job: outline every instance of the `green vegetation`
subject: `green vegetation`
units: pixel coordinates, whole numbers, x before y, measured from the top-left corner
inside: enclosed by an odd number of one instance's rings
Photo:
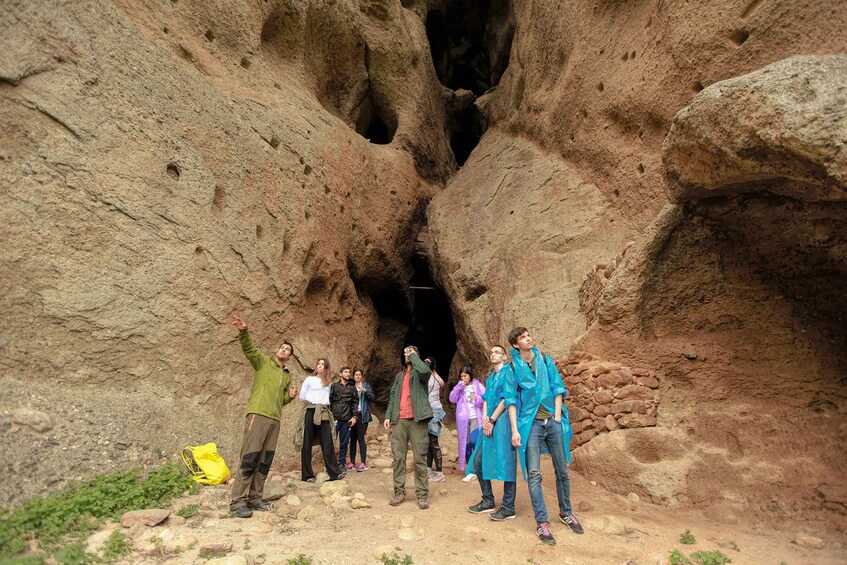
[[[678,549],[674,549],[668,558],[671,565],[724,565],[731,563],[731,559],[718,550],[710,551],[700,551],[692,553],[689,558]]]
[[[54,558],[59,565],[82,565],[95,564],[100,562],[99,556],[86,552],[84,542],[77,542],[64,547],[55,553]]]
[[[102,549],[103,558],[107,561],[110,562],[129,554],[133,548],[133,542],[119,530],[115,530],[106,541]]]
[[[728,544],[729,547],[734,550],[740,552],[740,548],[738,546],[735,541],[730,541]]]
[[[732,561],[718,549],[713,551],[699,551],[691,554],[691,558],[694,559],[694,562],[699,565],[726,565]]]
[[[679,540],[681,544],[688,545],[692,545],[696,544],[696,539],[691,533],[689,529],[685,529],[687,530],[681,535]]]
[[[675,548],[669,556],[669,561],[671,565],[691,565],[691,560],[686,557],[682,552]]]
[[[289,565],[312,565],[313,562],[311,557],[308,557],[303,554],[299,554],[296,558],[288,559],[286,563]]]
[[[402,559],[395,551],[391,556],[386,555],[388,554],[383,553],[380,559],[383,565],[413,565],[413,561],[410,555],[406,554]]]
[[[187,519],[193,517],[198,513],[199,507],[197,504],[189,504],[179,509],[176,513],[176,515],[183,517]]]
[[[90,563],[92,557],[74,543],[58,550],[67,541],[78,541],[98,528],[105,518],[118,518],[126,511],[163,506],[173,497],[188,489],[196,490],[196,484],[185,470],[173,463],[149,473],[146,479],[142,481],[139,470],[129,470],[98,476],[81,484],[73,485],[64,491],[44,497],[33,498],[14,511],[0,511],[0,560],[14,556],[29,549],[28,539],[35,539],[41,549],[51,553],[56,553],[55,558],[59,563]]]

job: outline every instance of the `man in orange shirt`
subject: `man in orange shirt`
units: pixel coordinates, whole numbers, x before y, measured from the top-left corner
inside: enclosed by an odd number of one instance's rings
[[[409,346],[404,349],[405,369],[397,374],[391,391],[384,424],[385,429],[391,430],[393,425],[391,444],[393,456],[394,495],[389,504],[395,507],[405,500],[406,468],[406,457],[410,443],[414,457],[416,493],[419,509],[429,508],[428,493],[427,470],[425,456],[428,446],[428,422],[434,416],[429,402],[427,386],[432,370],[421,360],[417,347]]]

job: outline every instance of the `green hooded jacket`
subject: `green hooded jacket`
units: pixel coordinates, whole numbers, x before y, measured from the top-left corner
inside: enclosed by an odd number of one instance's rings
[[[428,398],[428,382],[431,375],[431,368],[421,360],[417,353],[413,353],[408,357],[411,364],[410,371],[410,390],[415,422],[433,418],[433,413]],[[397,424],[399,416],[401,388],[405,370],[398,373],[392,386],[388,405],[386,411],[386,418],[390,420],[391,424]]]
[[[256,414],[280,421],[282,405],[288,404],[292,400],[289,394],[289,389],[291,385],[291,375],[287,368],[281,368],[275,359],[266,356],[259,351],[253,342],[248,332],[246,328],[239,332],[239,339],[243,353],[255,370],[252,384],[251,399],[247,409],[247,414]]]

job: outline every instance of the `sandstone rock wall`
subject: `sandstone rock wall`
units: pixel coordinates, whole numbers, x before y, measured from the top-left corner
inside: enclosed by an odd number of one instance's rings
[[[319,356],[372,368],[375,383],[385,362],[393,369],[403,332],[382,332],[374,303],[386,289],[403,288],[410,274],[409,259],[425,203],[454,165],[444,132],[440,86],[434,76],[422,22],[413,12],[385,2],[288,1],[247,4],[238,1],[120,2],[87,0],[80,2],[10,2],[3,9],[4,31],[0,44],[0,214],[3,330],[0,336],[0,370],[4,391],[0,411],[28,407],[52,414],[67,435],[42,438],[69,450],[96,429],[96,436],[82,442],[85,458],[63,452],[79,473],[107,470],[130,461],[110,448],[87,448],[101,441],[126,442],[170,453],[184,445],[215,440],[230,462],[235,460],[251,375],[228,321],[232,312],[242,313],[261,348],[270,353],[284,336],[294,341],[298,381]],[[45,488],[37,477],[61,475],[62,458],[18,455],[15,442],[3,440],[0,457],[16,470],[35,462],[32,483],[0,487],[2,505]],[[289,457],[296,406],[285,410],[280,460]],[[394,349],[385,360],[372,353]]]

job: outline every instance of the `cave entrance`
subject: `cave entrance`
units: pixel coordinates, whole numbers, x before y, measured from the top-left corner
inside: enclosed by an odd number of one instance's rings
[[[434,282],[430,273],[428,258],[422,253],[416,253],[412,259],[413,272],[410,284],[413,299],[412,318],[406,342],[420,347],[422,357],[431,356],[436,359],[438,372],[445,380],[456,352],[456,335],[452,313],[447,296]]]

